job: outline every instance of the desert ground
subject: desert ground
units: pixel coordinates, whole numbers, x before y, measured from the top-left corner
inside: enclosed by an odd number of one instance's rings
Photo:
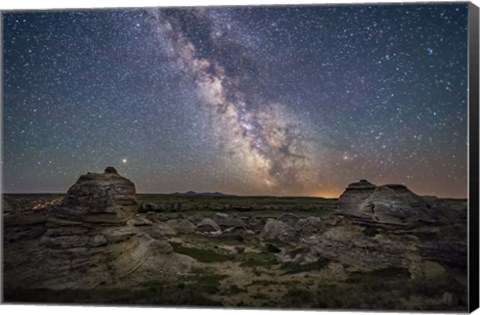
[[[63,303],[74,304],[244,307],[267,308],[436,310],[467,311],[467,200],[418,196],[403,185],[376,186],[365,180],[350,184],[338,200],[306,197],[234,196],[219,194],[136,194],[134,184],[111,169],[102,174],[90,173],[82,176],[66,194],[3,194],[3,249],[4,301],[8,303]]]

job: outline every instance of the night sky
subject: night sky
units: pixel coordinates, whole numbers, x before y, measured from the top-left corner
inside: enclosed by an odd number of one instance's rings
[[[138,192],[215,191],[238,194],[338,196],[348,184],[363,178],[377,184],[403,183],[418,194],[458,197],[467,196],[467,3],[448,4],[367,6],[239,7],[15,12],[3,13],[3,189],[7,192],[65,192],[80,175],[89,171],[98,172],[111,165],[135,183]]]

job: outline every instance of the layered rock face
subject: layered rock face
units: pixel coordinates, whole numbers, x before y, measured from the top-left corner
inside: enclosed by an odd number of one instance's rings
[[[78,180],[68,191],[62,202],[48,213],[45,223],[45,230],[41,237],[6,247],[5,274],[5,283],[6,287],[45,288],[59,289],[68,288],[92,288],[97,286],[114,284],[135,273],[138,280],[163,271],[176,273],[188,271],[193,261],[192,258],[174,253],[170,245],[161,233],[149,234],[148,229],[152,230],[152,224],[139,224],[135,218],[137,206],[134,183],[121,176],[112,168],[107,168],[103,174],[89,173],[81,176]],[[15,253],[15,245],[23,247]]]
[[[365,180],[360,181],[349,185],[340,197],[338,201],[339,210],[343,213],[365,218],[370,220],[383,223],[400,224],[422,221],[430,221],[434,219],[428,212],[428,205],[426,200],[410,191],[407,187],[403,185],[393,184],[377,186]]]
[[[460,277],[466,277],[467,260],[465,207],[463,202],[458,201],[454,202],[441,201],[431,197],[425,198],[417,195],[402,185],[389,185],[377,186],[365,180],[361,180],[348,186],[338,201],[338,210],[314,224],[315,228],[308,232],[305,228],[301,233],[299,246],[290,255],[283,258],[300,264],[325,259],[341,263],[351,271],[369,272],[394,268],[401,268],[413,279],[424,279],[429,272],[428,268],[433,264],[444,266],[439,268],[450,270]],[[449,276],[444,274],[446,280]]]
[[[54,224],[58,222],[61,226],[69,222],[80,222],[87,225],[121,225],[134,218],[137,210],[138,206],[135,196],[135,186],[131,181],[119,175],[114,168],[108,167],[103,174],[90,173],[81,176],[77,181],[68,191],[60,206],[53,209],[50,221]]]

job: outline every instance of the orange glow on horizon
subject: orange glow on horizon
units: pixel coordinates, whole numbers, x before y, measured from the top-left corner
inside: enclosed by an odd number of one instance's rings
[[[339,198],[342,192],[340,191],[324,190],[326,191],[319,191],[313,192],[310,194],[312,197],[331,198]]]

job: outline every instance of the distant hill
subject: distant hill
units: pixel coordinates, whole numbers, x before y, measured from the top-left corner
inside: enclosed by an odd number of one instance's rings
[[[188,191],[184,193],[177,192],[172,195],[190,196],[234,196],[232,195],[226,194],[219,192],[202,192]]]

